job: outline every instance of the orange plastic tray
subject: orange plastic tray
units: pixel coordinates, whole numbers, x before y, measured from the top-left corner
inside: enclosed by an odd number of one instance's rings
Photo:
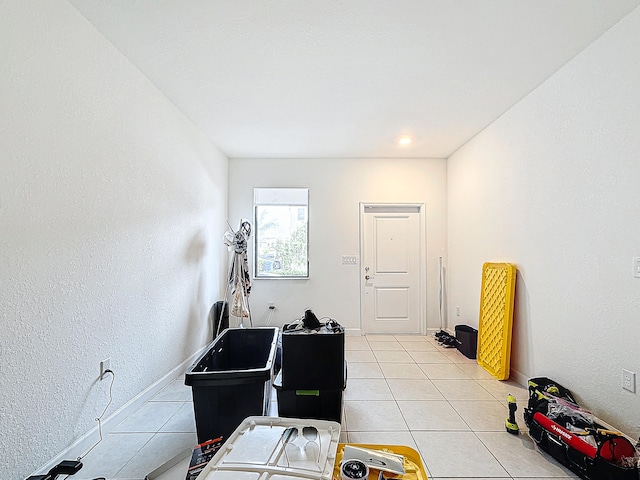
[[[392,453],[404,456],[404,463],[405,475],[397,475],[387,472],[383,473],[385,478],[389,478],[405,480],[427,480],[428,478],[420,454],[414,449],[407,446],[374,444],[361,444],[349,443],[349,445]],[[343,458],[345,444],[339,442],[334,466],[333,479],[340,480],[340,464]],[[367,480],[377,480],[379,476],[380,471],[375,469],[371,469]]]

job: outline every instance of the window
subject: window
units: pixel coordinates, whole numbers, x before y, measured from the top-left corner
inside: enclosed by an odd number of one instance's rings
[[[255,234],[254,263],[254,277],[259,278],[308,278],[308,188],[254,188]]]

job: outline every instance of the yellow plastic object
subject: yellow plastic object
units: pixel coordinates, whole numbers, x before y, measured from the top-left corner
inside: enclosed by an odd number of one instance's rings
[[[516,275],[516,266],[508,263],[488,263],[483,264],[477,357],[478,363],[499,380],[505,380],[509,378],[510,372],[510,361],[513,315]]]
[[[401,480],[428,480],[427,474],[419,453],[415,450],[407,446],[374,444],[361,444],[349,443],[349,445],[364,448],[379,450],[404,456],[404,465],[405,475],[399,475],[388,473],[384,474],[385,478],[391,478]],[[334,468],[333,479],[341,479],[340,466],[344,452],[345,443],[339,443],[338,446]],[[380,471],[371,467],[367,480],[377,480],[379,476]]]

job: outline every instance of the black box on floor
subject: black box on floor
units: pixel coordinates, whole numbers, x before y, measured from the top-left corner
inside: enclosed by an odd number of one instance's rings
[[[341,423],[342,416],[343,396],[343,391],[344,387],[337,389],[284,389],[281,384],[282,378],[282,370],[275,379],[274,386],[276,390],[278,407],[278,416],[292,418],[303,418],[335,421]]]
[[[278,336],[278,327],[257,327],[255,328],[233,328],[225,330],[194,363],[185,374],[185,384],[191,386],[198,442],[202,443],[221,436],[226,440],[247,416],[268,414]]]
[[[332,321],[317,329],[308,329],[304,328],[292,330],[283,329],[282,336],[282,388],[286,390],[301,389],[317,389],[321,390],[336,389],[343,389],[345,384],[344,353],[344,328],[336,322]]]
[[[195,480],[220,448],[224,442],[223,437],[219,437],[208,441],[198,445],[193,449],[189,466],[187,472],[186,480]]]
[[[457,345],[457,349],[468,358],[475,359],[477,355],[477,343],[478,331],[470,326],[464,325],[455,325],[455,336],[458,341]]]

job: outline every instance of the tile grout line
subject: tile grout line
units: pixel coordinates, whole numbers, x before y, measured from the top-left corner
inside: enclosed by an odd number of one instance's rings
[[[374,362],[362,362],[365,363],[370,363],[379,369],[387,387],[391,393],[391,397],[400,412],[407,432],[419,451],[419,447],[414,436],[414,432],[423,431],[421,430],[412,430],[400,407],[399,402],[388,381],[394,377],[387,377],[387,374],[383,371],[382,366],[372,347],[376,342],[369,342],[365,335],[363,337],[369,350],[373,357]],[[452,404],[450,399],[446,397],[427,374],[427,373],[420,369],[424,375],[426,379],[432,383],[436,391],[439,392],[442,397],[458,416],[460,416],[471,432],[473,432],[475,437],[489,452],[495,460],[502,468],[508,476],[503,478],[513,478],[502,463],[500,462],[489,448],[480,438],[475,430],[473,430],[466,420],[458,412]],[[492,391],[485,387],[485,384],[480,383],[478,378],[471,377],[464,369],[460,368],[460,364],[455,362],[449,355],[445,355],[447,362],[442,364],[450,365],[454,365],[469,375],[469,379],[474,381],[476,385],[480,386],[482,390],[488,393],[494,401],[500,402],[501,401],[497,398],[498,390]],[[416,360],[401,342],[396,337],[395,341],[399,344],[400,349],[409,355],[411,364],[420,368],[420,364]],[[350,433],[348,429],[348,414],[345,407],[343,414],[343,416],[345,431],[345,440],[350,442]],[[151,433],[151,437],[149,439],[138,451],[139,452],[143,448],[160,432],[161,428],[154,432],[142,432],[145,433]],[[131,463],[130,459],[118,470],[114,478],[118,478],[117,476],[125,467]],[[431,473],[425,461],[425,467],[430,478],[432,478]],[[423,335],[425,341],[432,345],[434,344]],[[176,413],[162,425],[166,425],[177,413]],[[157,403],[164,402],[150,400],[149,402]],[[134,433],[136,432],[119,432],[122,434]],[[165,400],[168,402],[174,402],[174,400]],[[453,432],[459,432],[459,430],[451,430]],[[362,378],[375,378],[366,376]],[[188,402],[180,400],[183,404]],[[354,400],[354,402],[359,402],[362,400]],[[408,380],[416,380],[414,379],[408,378]],[[477,432],[483,432],[481,429]],[[440,480],[440,476],[436,478]],[[423,459],[426,458],[423,454]]]
[[[427,471],[427,476],[432,477],[431,472],[425,460],[423,454],[420,450],[420,448],[412,431],[405,419],[409,433],[410,436],[423,460],[424,467]],[[419,366],[415,359],[404,347],[404,345],[401,345],[406,352],[408,353],[410,357],[418,367],[422,371],[426,378],[430,381],[428,376]],[[434,383],[434,387],[439,391],[435,385]],[[392,396],[396,397],[395,396],[392,391]],[[399,404],[398,406],[399,410],[400,408]],[[400,410],[400,411],[402,415],[402,411]],[[396,402],[397,404],[397,399]],[[403,417],[404,419],[404,414]]]

